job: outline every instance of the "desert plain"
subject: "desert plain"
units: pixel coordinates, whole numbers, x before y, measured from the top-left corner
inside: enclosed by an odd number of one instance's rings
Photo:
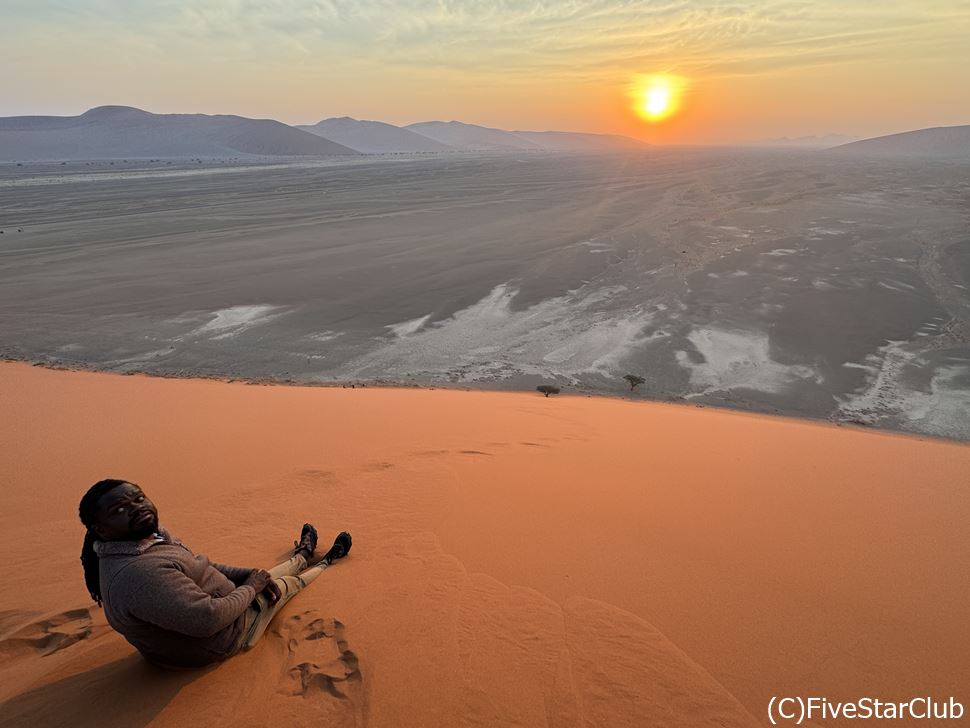
[[[970,164],[964,160],[863,156],[845,151],[660,148],[617,154],[391,154],[292,162],[228,159],[35,162],[0,165],[0,356],[82,368],[319,384],[386,384],[528,390],[546,382],[574,392],[693,403],[859,424],[965,440],[970,436],[970,257],[967,239]],[[632,394],[623,378],[628,373],[646,380]]]

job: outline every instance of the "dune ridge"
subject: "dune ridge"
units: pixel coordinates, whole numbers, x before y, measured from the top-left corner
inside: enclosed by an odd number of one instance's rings
[[[966,473],[970,471],[970,446],[795,421],[679,406],[572,397],[551,400],[517,393],[287,387],[62,371],[8,362],[0,365],[2,491],[0,633],[0,725],[264,725],[267,721],[343,725],[758,725],[769,694],[813,690],[836,699],[859,690],[880,694],[958,693],[967,682],[965,616],[968,558]],[[99,477],[127,477],[140,483],[159,505],[162,522],[193,548],[223,562],[265,566],[283,558],[302,520],[313,519],[326,536],[348,527],[355,535],[355,549],[287,607],[266,639],[252,651],[204,672],[165,674],[148,667],[111,631],[85,594],[77,559],[81,533],[74,511],[82,488]]]
[[[893,156],[940,158],[959,160],[970,159],[970,124],[959,126],[935,127],[903,132],[860,140],[840,145],[831,150],[842,154],[854,153]]]

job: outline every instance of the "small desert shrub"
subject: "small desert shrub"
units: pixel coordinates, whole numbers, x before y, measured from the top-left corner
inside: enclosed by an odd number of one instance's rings
[[[623,377],[629,384],[632,392],[638,385],[645,383],[645,379],[637,375],[628,374]]]
[[[552,385],[541,385],[536,387],[537,391],[544,394],[545,398],[552,394],[557,394],[561,392],[560,388]]]

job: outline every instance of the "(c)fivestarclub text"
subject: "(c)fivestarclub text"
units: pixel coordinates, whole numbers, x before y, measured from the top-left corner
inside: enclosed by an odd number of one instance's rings
[[[881,720],[958,720],[964,717],[965,712],[963,704],[952,697],[938,699],[927,696],[916,697],[905,701],[890,701],[872,697],[863,697],[853,701],[831,701],[823,697],[773,696],[768,705],[768,717],[772,726],[787,723],[799,725],[808,720],[836,720],[840,719]]]

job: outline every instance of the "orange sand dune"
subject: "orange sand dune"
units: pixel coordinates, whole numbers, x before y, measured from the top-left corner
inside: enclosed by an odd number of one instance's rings
[[[455,391],[301,388],[71,372],[0,363],[0,579],[0,726],[352,725],[389,726],[727,726],[764,724],[771,695],[821,695],[833,700],[871,695],[891,699],[954,695],[970,704],[970,633],[965,626],[970,593],[970,448],[958,444],[690,407],[575,397]],[[163,524],[191,546],[223,562],[266,567],[283,557],[302,521],[313,520],[324,532],[353,531],[355,549],[286,608],[270,634],[252,651],[207,671],[170,673],[149,667],[109,628],[86,596],[78,560],[82,530],[76,518],[77,499],[91,481],[118,476],[140,483],[158,504]]]

